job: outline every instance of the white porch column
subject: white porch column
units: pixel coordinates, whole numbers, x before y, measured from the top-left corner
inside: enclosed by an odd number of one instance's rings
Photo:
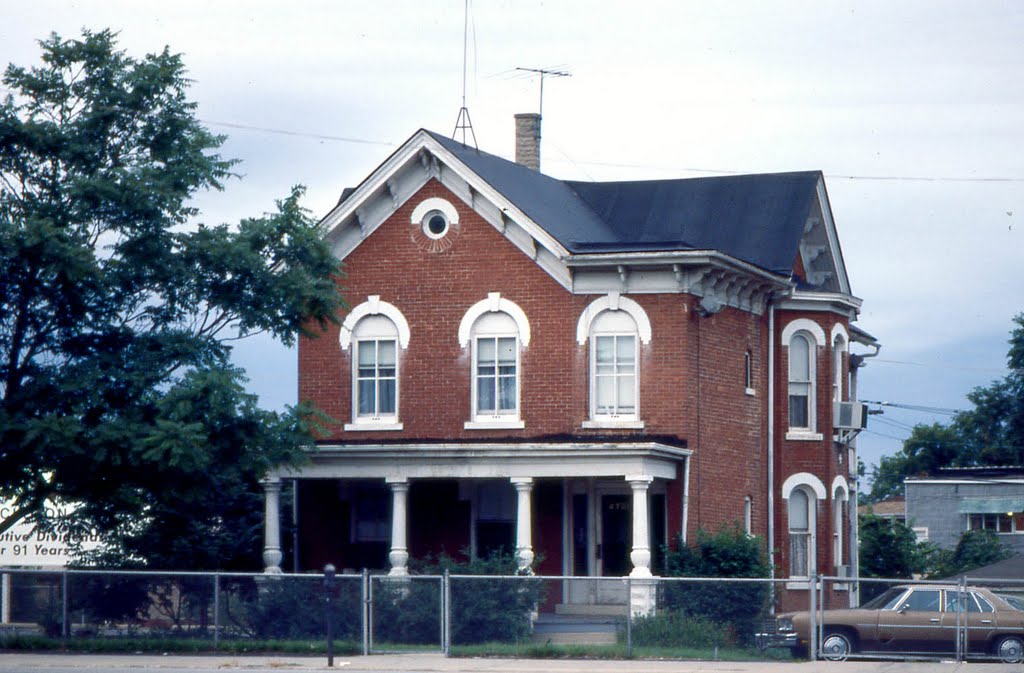
[[[391,546],[389,556],[390,567],[389,576],[405,576],[409,575],[407,566],[409,557],[407,546],[407,514],[409,482],[404,479],[389,479],[385,480],[392,490],[392,523]]]
[[[281,483],[280,479],[276,477],[267,477],[260,481],[264,488],[265,500],[264,541],[263,560],[265,568],[264,572],[268,574],[278,574],[282,572],[280,565],[282,558],[280,542],[280,523],[279,514]]]
[[[532,505],[531,494],[533,486],[533,478],[528,477],[524,478],[512,478],[511,481],[517,492],[516,556],[520,573],[532,573],[532,564],[535,557],[532,547]]]
[[[652,576],[650,568],[651,558],[648,519],[648,489],[654,478],[646,475],[633,475],[626,478],[632,489],[632,533],[633,541],[630,557],[633,567],[630,575],[634,577],[647,578]]]

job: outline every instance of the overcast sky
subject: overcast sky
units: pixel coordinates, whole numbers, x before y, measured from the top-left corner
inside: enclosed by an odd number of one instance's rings
[[[547,68],[572,74],[544,79],[542,170],[558,178],[583,180],[617,180],[822,169],[854,293],[865,301],[858,325],[882,341],[882,353],[861,372],[861,398],[936,409],[963,409],[967,391],[1003,376],[1011,319],[1024,305],[1024,3],[1007,1],[705,2],[471,0],[464,93],[478,144],[485,151],[512,158],[514,113],[538,111],[540,80],[515,68]],[[266,211],[296,183],[308,186],[306,205],[318,218],[328,212],[345,186],[354,186],[420,127],[452,135],[463,98],[464,0],[389,0],[275,3],[177,0],[173,3],[0,0],[0,63],[36,64],[39,40],[53,31],[72,38],[84,28],[120,30],[120,45],[135,57],[169,47],[185,56],[201,118],[212,130],[229,136],[222,153],[242,160],[244,178],[201,200],[205,222],[229,222]],[[295,402],[295,353],[257,339],[236,349],[264,406],[275,408]],[[888,406],[859,441],[866,463],[898,449],[914,423],[948,418]]]

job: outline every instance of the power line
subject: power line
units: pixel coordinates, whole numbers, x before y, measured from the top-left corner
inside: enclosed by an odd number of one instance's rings
[[[884,401],[877,401],[861,399],[860,402],[873,405],[896,408],[907,410],[933,414],[953,416],[961,412],[961,410],[920,405],[915,405]]]
[[[893,360],[882,358],[873,358],[871,362],[890,364],[895,364],[928,368],[943,369],[1001,374],[1005,374],[1008,370],[1002,369],[975,367],[965,367],[952,365],[925,363],[907,361]]]
[[[199,119],[202,123],[215,126],[273,134],[350,143],[394,147],[397,143],[360,138],[348,137],[298,131],[268,127],[213,120]]]

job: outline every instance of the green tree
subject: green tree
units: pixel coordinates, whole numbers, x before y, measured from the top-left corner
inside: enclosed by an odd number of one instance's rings
[[[264,413],[242,389],[243,374],[230,364],[231,340],[266,331],[288,345],[307,327],[332,321],[342,305],[334,279],[340,268],[300,203],[301,187],[277,202],[277,211],[230,226],[199,225],[192,199],[202,190],[221,189],[234,164],[216,153],[223,140],[203,127],[187,94],[188,77],[180,56],[166,50],[137,60],[118,50],[114,33],[85,31],[80,39],[64,40],[55,34],[41,42],[42,62],[31,69],[9,65],[2,80],[9,93],[0,104],[0,496],[14,500],[17,512],[0,524],[0,533],[22,517],[44,520],[42,505],[50,497],[77,506],[78,521],[115,533],[168,523],[158,550],[135,548],[135,553],[176,565],[198,553],[197,565],[233,563],[229,549],[196,549],[201,537],[248,520],[256,478],[271,464],[296,459],[303,429],[295,414]]]
[[[916,537],[911,529],[901,522],[888,520],[875,515],[869,507],[868,512],[859,516],[859,554],[860,576],[865,578],[910,579],[918,566],[918,553]],[[862,600],[865,601],[885,590],[885,585],[873,583],[866,583],[861,587]]]
[[[964,532],[953,550],[941,550],[934,553],[926,573],[929,578],[942,579],[956,576],[977,568],[1001,561],[1012,556],[1012,551],[1005,546],[993,530],[972,530]]]
[[[1009,374],[985,387],[977,388],[967,395],[972,407],[955,415],[950,424],[916,425],[899,453],[883,458],[873,472],[872,488],[867,500],[875,502],[903,493],[903,479],[909,476],[926,473],[941,467],[1003,466],[1024,464],[1024,312],[1013,318],[1014,327],[1010,335],[1007,359]]]

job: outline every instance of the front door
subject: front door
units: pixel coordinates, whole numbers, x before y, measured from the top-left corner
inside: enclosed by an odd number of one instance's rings
[[[630,555],[632,526],[631,505],[631,497],[627,494],[605,494],[600,496],[599,544],[597,552],[600,574],[610,579],[598,581],[597,590],[597,603],[611,605],[624,604],[627,600],[625,581],[610,578],[620,578],[628,575],[631,569]]]

